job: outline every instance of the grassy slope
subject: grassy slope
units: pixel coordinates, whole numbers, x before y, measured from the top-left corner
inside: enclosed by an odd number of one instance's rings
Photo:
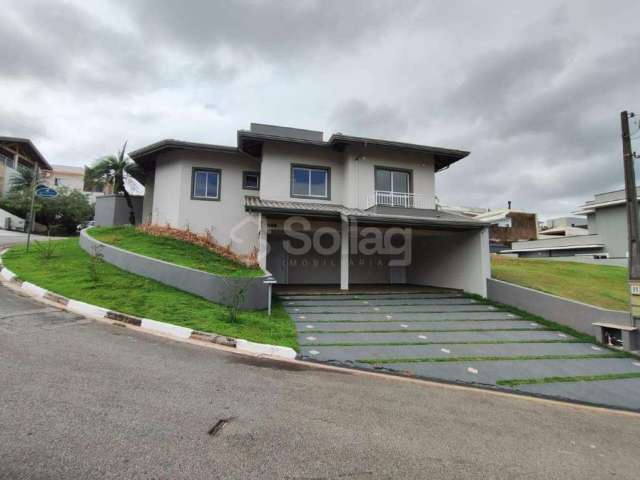
[[[99,265],[99,281],[93,282],[89,274],[90,257],[79,247],[77,239],[55,241],[55,256],[47,261],[34,249],[27,255],[23,247],[14,247],[2,257],[5,265],[22,279],[64,296],[121,312],[175,324],[203,331],[243,338],[258,342],[282,345],[297,348],[296,332],[293,322],[280,304],[275,304],[272,316],[268,317],[265,311],[242,311],[236,323],[230,323],[225,307],[145,278],[125,272],[109,264],[103,263]]]
[[[509,257],[492,256],[492,276],[497,279],[524,286],[585,303],[616,310],[628,310],[629,306],[627,275],[627,269],[621,267],[585,264],[574,262],[568,262],[507,258]]]
[[[87,232],[93,237],[103,242],[132,252],[188,267],[226,276],[238,276],[242,277],[262,275],[262,271],[256,267],[249,267],[233,261],[204,248],[190,243],[168,237],[153,236],[128,226],[116,226],[114,227],[100,227],[91,229]]]

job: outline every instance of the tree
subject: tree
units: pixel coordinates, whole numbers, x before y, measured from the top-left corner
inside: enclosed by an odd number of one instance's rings
[[[125,152],[127,143],[126,141],[121,150],[116,154],[109,155],[101,158],[91,167],[86,170],[92,183],[103,182],[111,186],[113,193],[124,195],[128,207],[130,211],[129,216],[129,222],[135,226],[135,215],[132,201],[130,195],[125,186],[125,178],[130,177],[139,178],[143,176],[143,172]]]
[[[10,187],[10,191],[31,191],[34,185],[34,176],[35,174],[34,169],[29,168],[22,165],[19,165],[15,173],[12,174],[9,183]],[[35,179],[35,183],[38,184],[43,182],[44,178],[39,170],[38,176]]]
[[[36,197],[34,207],[36,222],[46,227],[49,233],[70,234],[75,233],[77,225],[93,218],[94,212],[93,206],[89,202],[86,195],[80,192],[61,187],[58,189],[58,196],[44,199]],[[26,218],[29,212],[32,192],[28,189],[12,189],[6,197],[0,200],[0,208],[21,217]]]

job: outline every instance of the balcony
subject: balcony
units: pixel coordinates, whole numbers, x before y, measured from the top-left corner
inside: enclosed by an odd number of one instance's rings
[[[386,191],[376,191],[368,197],[367,208],[378,206],[385,206],[405,208],[415,208],[422,209],[429,208],[427,201],[424,195],[411,193],[405,193]]]

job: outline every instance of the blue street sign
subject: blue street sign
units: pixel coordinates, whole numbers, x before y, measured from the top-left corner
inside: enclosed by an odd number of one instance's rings
[[[58,192],[54,189],[45,185],[38,185],[35,191],[35,195],[41,198],[54,198],[58,196]]]

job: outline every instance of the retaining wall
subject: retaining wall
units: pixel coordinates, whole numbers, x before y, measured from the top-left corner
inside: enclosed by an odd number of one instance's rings
[[[80,235],[80,246],[89,254],[94,256],[96,245],[100,250],[105,261],[125,271],[155,280],[169,286],[197,295],[213,302],[228,305],[233,302],[232,298],[237,290],[246,286],[246,293],[240,307],[244,309],[262,309],[267,308],[269,291],[268,286],[263,283],[266,277],[253,277],[247,278],[222,276],[152,258],[115,247],[99,241],[90,236],[85,228]]]
[[[592,323],[597,322],[603,322],[630,325],[630,314],[626,312],[605,309],[586,304],[494,279],[487,279],[487,293],[490,300],[513,306],[552,321],[572,328],[580,332],[590,335],[595,335],[596,330]]]

